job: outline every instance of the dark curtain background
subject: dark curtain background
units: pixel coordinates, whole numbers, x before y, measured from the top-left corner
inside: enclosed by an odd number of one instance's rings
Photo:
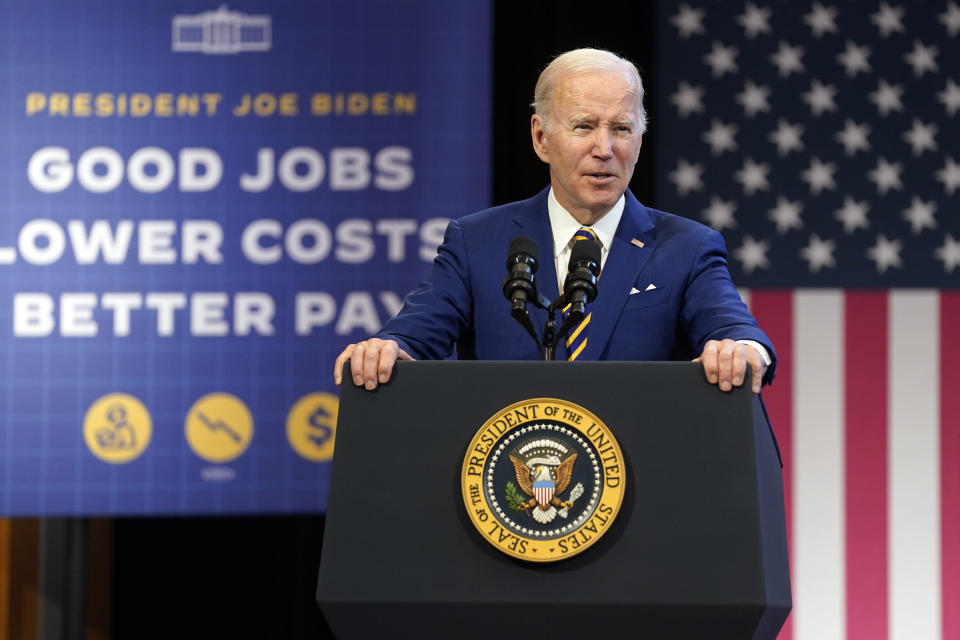
[[[112,629],[113,638],[196,637],[327,638],[331,635],[314,600],[324,521],[322,516],[281,517],[116,519],[113,524]],[[641,201],[653,204],[654,165],[652,152],[657,141],[657,116],[651,98],[657,90],[653,4],[645,2],[609,1],[597,5],[581,2],[513,2],[494,0],[493,121],[493,205],[529,197],[548,183],[548,171],[532,151],[529,128],[533,90],[540,71],[557,53],[587,45],[611,50],[632,60],[640,69],[648,95],[646,101],[650,122],[631,187]]]

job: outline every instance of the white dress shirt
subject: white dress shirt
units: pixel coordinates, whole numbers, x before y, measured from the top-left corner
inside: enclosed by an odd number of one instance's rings
[[[557,200],[551,187],[548,197],[548,211],[553,237],[555,263],[558,282],[558,291],[562,291],[567,272],[575,234],[582,226]],[[593,225],[589,227],[596,234],[601,245],[601,271],[605,264],[613,238],[622,216],[625,206],[625,196],[621,196],[612,209]]]

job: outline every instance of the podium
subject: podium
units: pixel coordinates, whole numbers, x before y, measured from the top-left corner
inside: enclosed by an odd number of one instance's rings
[[[389,383],[371,392],[353,386],[345,374],[316,598],[337,638],[405,636],[429,638],[609,637],[721,639],[775,638],[791,608],[780,454],[761,399],[750,392],[749,383],[726,394],[706,382],[699,362],[440,362],[399,362]],[[509,557],[487,542],[469,520],[461,493],[461,469],[468,444],[486,420],[505,407],[530,398],[556,398],[583,406],[604,422],[618,440],[626,467],[624,496],[619,514],[602,537],[580,554],[554,563],[531,563]]]

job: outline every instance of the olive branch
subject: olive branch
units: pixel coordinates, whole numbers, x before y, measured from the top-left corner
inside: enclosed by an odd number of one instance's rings
[[[520,510],[524,509],[523,504],[525,502],[518,491],[517,486],[511,481],[506,482],[506,500],[508,505],[515,510]]]

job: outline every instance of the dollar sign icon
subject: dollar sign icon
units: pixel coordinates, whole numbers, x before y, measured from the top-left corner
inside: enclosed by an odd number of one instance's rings
[[[330,415],[322,406],[318,406],[310,415],[308,421],[313,430],[308,433],[307,437],[319,447],[321,447],[333,436],[333,429],[325,423],[330,421]]]
[[[329,461],[333,456],[339,405],[338,397],[330,393],[316,392],[301,397],[289,412],[287,420],[287,436],[291,446],[297,454],[309,461],[316,462]]]

